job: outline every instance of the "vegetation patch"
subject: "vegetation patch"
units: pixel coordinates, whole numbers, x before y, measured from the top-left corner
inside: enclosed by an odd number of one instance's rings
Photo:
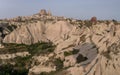
[[[113,20],[115,19],[112,20],[115,25],[116,25],[120,24],[116,21],[118,20]]]
[[[64,53],[64,56],[67,56],[76,54],[80,51],[77,49],[72,49],[74,50],[67,52],[69,51],[65,51]]]
[[[83,24],[89,28],[92,26],[92,22],[87,20],[84,21],[85,24]]]
[[[53,52],[56,46],[52,44],[52,42],[47,43],[45,42],[41,42],[43,43],[39,43],[33,44],[29,46],[28,47],[28,51],[31,52],[29,53],[33,55],[36,54],[44,54],[48,53]]]
[[[4,44],[5,48],[3,48],[0,50],[0,54],[10,53],[8,54],[19,52],[27,51],[31,54],[33,55],[36,54],[40,54],[53,52],[56,46],[52,44],[54,43],[50,42],[47,42],[49,43],[43,42],[39,43],[41,42],[33,44],[30,45],[20,44],[8,43],[10,44]]]
[[[0,64],[0,75],[28,75],[28,72],[31,66],[32,62],[32,57],[35,55],[42,54],[46,54],[54,51],[55,47],[55,44],[54,46],[52,42],[45,43],[47,42],[40,42],[42,43],[31,44],[33,45],[18,44],[14,44],[12,43],[8,44],[4,44],[5,48],[4,47],[1,51],[0,49],[0,53],[4,54],[7,53],[13,53],[25,51],[28,51],[31,55],[24,57],[20,57],[20,56],[13,58],[15,59],[10,59],[6,61],[6,65],[5,63]],[[63,66],[63,61],[59,60],[61,59],[56,59],[55,58],[54,63],[57,67],[58,70],[62,68]],[[2,60],[1,61],[2,63]]]
[[[11,32],[18,27],[15,25],[13,25],[9,26],[11,25],[7,26],[7,27]]]
[[[11,62],[15,62],[15,64],[14,65],[9,63],[9,62],[6,64],[4,64],[0,65],[0,75],[28,75],[29,67],[27,66],[31,64],[30,61],[30,57],[29,56],[27,57],[17,57],[9,61]]]
[[[63,62],[60,58],[56,58],[53,63],[55,64],[57,72],[58,71],[60,70],[63,69]]]
[[[28,49],[27,50],[27,45],[23,44],[18,44],[10,43],[8,44],[4,43],[4,46],[6,47],[2,48],[1,47],[0,54],[4,54],[9,53],[9,54],[19,52],[27,51]]]
[[[54,61],[53,62],[56,67],[56,71],[47,72],[43,72],[38,75],[61,75],[61,74],[62,72],[63,74],[62,75],[65,75],[64,74],[63,71],[61,70],[64,70],[63,65],[64,67],[63,62],[60,58],[56,58],[52,60]]]
[[[10,64],[8,64],[0,66],[0,75],[27,75],[28,73],[28,69],[23,68],[19,70],[15,69],[15,67],[14,66]]]

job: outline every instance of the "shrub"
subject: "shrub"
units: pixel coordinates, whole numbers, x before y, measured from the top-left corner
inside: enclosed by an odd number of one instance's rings
[[[76,54],[80,51],[78,49],[73,49],[72,54]]]
[[[0,75],[27,75],[28,73],[28,69],[22,68],[21,70],[15,69],[16,68],[12,65],[10,64],[7,64],[0,66]]]
[[[18,57],[14,58],[14,62],[17,64],[15,66],[21,67],[25,67],[27,65],[28,66],[30,64],[32,56],[28,56],[24,57]]]
[[[64,53],[64,56],[67,56],[72,55],[72,51],[67,52],[66,50]]]
[[[11,25],[7,26],[8,30],[12,31],[11,32],[18,27],[15,25],[13,25],[9,26]]]
[[[115,19],[112,20],[115,25],[119,25],[118,24],[117,20],[113,20]]]
[[[84,25],[88,27],[89,29],[92,25],[92,22],[90,21],[86,21],[88,20],[84,21],[86,23]]]
[[[73,49],[73,51],[69,51],[69,52],[66,51],[64,52],[64,56],[67,56],[76,54],[80,51],[76,49]]]
[[[55,67],[56,65],[56,70],[58,71],[62,69],[63,67],[63,62],[60,58],[56,58],[54,61]]]
[[[39,43],[33,44],[29,46],[28,45],[28,50],[32,55],[37,54],[41,54],[53,52],[55,48],[55,44],[54,46],[51,42],[49,43],[41,42],[43,43]]]

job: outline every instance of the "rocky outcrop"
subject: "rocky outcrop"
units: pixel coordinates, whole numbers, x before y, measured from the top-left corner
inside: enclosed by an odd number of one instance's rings
[[[50,41],[55,42],[69,38],[68,37],[69,33],[72,29],[72,25],[68,24],[66,23],[68,22],[60,21],[58,22],[54,23],[56,24],[49,23],[45,24],[42,22],[38,22],[34,24],[23,26],[22,27],[15,30],[10,34],[6,36],[4,40],[2,41],[5,43],[17,43],[21,44],[19,43],[29,44],[36,43],[42,41],[46,41],[44,42]]]
[[[80,49],[80,52],[82,55],[87,57],[88,58],[87,60],[82,62],[79,64],[75,64],[75,66],[68,69],[69,72],[72,72],[69,74],[76,75],[112,75],[114,74],[119,75],[120,73],[118,67],[119,64],[118,63],[120,62],[119,59],[119,53],[120,49],[117,47],[120,45],[119,42],[119,35],[117,35],[119,30],[115,29],[120,27],[118,26],[120,25],[116,26],[112,24],[111,24],[108,26],[104,24],[100,24],[102,25],[96,25],[91,28],[93,28],[91,37],[90,40],[91,38],[91,44],[92,42],[95,46],[92,47],[92,46],[88,44],[84,44],[81,46],[76,47],[79,49]],[[91,53],[86,54],[86,52],[90,52]],[[82,50],[84,51],[81,52],[81,49]],[[89,56],[86,56],[87,54]],[[84,53],[85,51],[85,55]],[[91,49],[90,47],[91,46]],[[87,50],[88,48],[88,51]],[[97,51],[99,52],[96,52]],[[77,72],[78,71],[80,72]]]
[[[0,23],[0,48],[4,48],[3,44],[2,46],[3,42],[3,39],[5,36],[6,35],[11,31],[7,28],[9,27],[7,23]],[[11,26],[11,28],[12,28],[12,27]]]
[[[18,53],[8,54],[0,54],[0,59],[4,60],[9,59],[14,59],[16,57],[25,57],[30,55],[29,52],[16,52]]]

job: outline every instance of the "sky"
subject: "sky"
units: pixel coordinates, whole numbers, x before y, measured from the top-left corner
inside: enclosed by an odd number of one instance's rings
[[[84,19],[89,19],[93,16],[95,16],[99,19],[105,20],[109,20],[113,19],[118,20],[120,21],[120,0],[0,0],[0,19],[5,18],[10,18],[18,16],[27,16],[38,13],[41,9],[51,10],[49,11],[51,11],[53,15],[58,16],[63,16],[71,18]]]

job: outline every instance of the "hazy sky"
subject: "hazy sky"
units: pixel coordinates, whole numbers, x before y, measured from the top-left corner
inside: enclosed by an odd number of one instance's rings
[[[54,15],[70,17],[74,18],[85,19],[89,19],[93,16],[95,16],[99,19],[113,19],[120,20],[120,0],[0,0],[0,18],[8,18],[18,16],[31,15],[39,12],[40,9],[52,10],[51,11],[53,14]]]

